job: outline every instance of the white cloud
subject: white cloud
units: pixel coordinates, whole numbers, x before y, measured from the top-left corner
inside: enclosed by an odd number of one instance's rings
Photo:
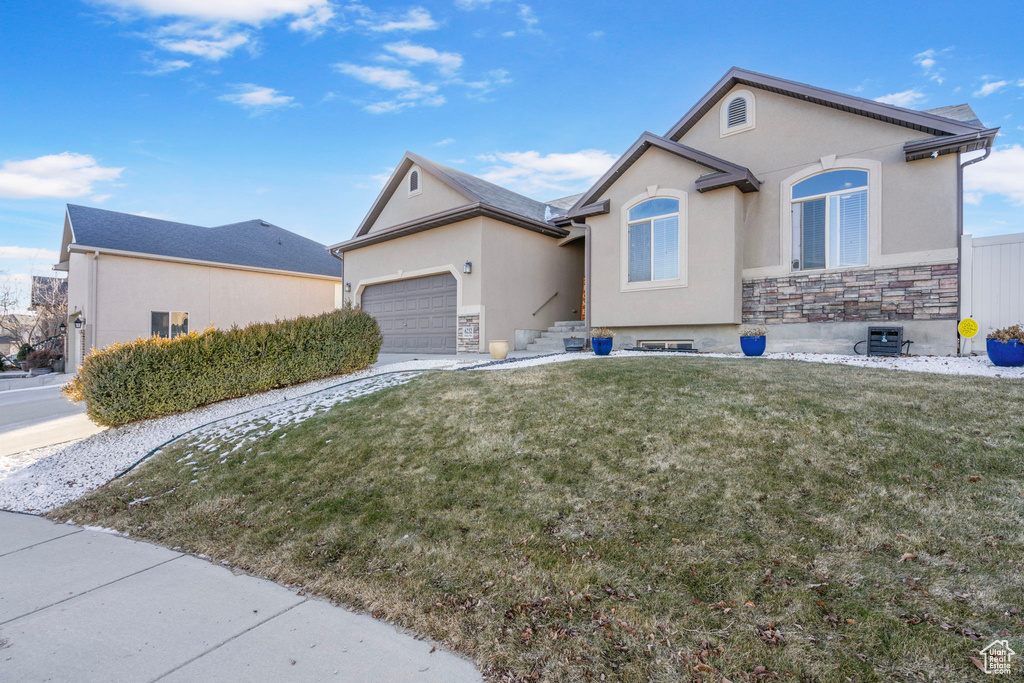
[[[413,76],[410,71],[403,69],[392,69],[384,67],[370,66],[363,66],[346,63],[339,63],[334,66],[340,72],[353,77],[363,82],[390,90],[416,89],[423,86]]]
[[[289,24],[289,28],[294,31],[305,32],[315,35],[319,35],[323,32],[330,20],[334,18],[335,12],[332,6],[328,4],[325,4],[314,8],[306,15],[298,18],[294,20]]]
[[[595,39],[599,39],[605,36],[605,31],[601,30],[597,30],[588,34],[590,38]]]
[[[114,195],[110,194],[101,194],[90,197],[90,201],[94,203],[101,204],[105,202],[110,199]]]
[[[539,24],[539,19],[530,5],[520,4],[518,14],[519,18],[524,22],[525,26],[524,31],[531,33],[542,33],[538,26]]]
[[[156,17],[178,17],[213,22],[229,22],[242,23],[254,26],[272,20],[290,16],[301,18],[313,16],[331,8],[329,0],[100,0],[103,5],[132,14],[140,14]]]
[[[369,104],[363,107],[365,111],[376,114],[391,113],[397,112],[409,107],[415,106],[415,103],[410,101],[399,102],[393,101],[383,101]]]
[[[435,30],[441,25],[433,19],[429,11],[421,7],[416,7],[409,10],[403,15],[394,19],[382,18],[367,12],[361,12],[364,16],[371,17],[357,20],[357,24],[371,31],[378,32]],[[364,10],[363,6],[358,6]]]
[[[148,36],[156,46],[166,51],[183,53],[213,61],[218,61],[228,56],[241,47],[252,43],[252,35],[247,31],[232,30],[221,26],[200,27],[194,24],[178,22],[153,31]]]
[[[31,261],[45,261],[51,263],[56,263],[59,259],[59,255],[57,251],[48,249],[11,246],[0,246],[0,259],[13,259]]]
[[[906,108],[910,108],[915,106],[922,102],[927,96],[916,88],[900,92],[889,94],[876,98],[875,101],[883,103]]]
[[[407,62],[415,65],[426,64],[434,65],[442,75],[453,76],[463,65],[463,58],[459,53],[441,52],[429,47],[412,44],[406,41],[384,45],[384,49]]]
[[[142,72],[146,75],[155,76],[174,72],[191,67],[193,63],[185,60],[150,60],[154,65],[152,69]]]
[[[433,146],[442,147],[449,145],[455,142],[455,138],[446,138],[444,139],[433,143]]]
[[[118,179],[124,168],[100,167],[91,155],[65,152],[60,154],[42,156],[34,159],[16,161],[6,160],[0,167],[0,197],[17,198],[32,198],[49,197],[68,198],[84,196],[91,193],[94,184]]]
[[[491,92],[500,85],[504,85],[513,82],[508,71],[504,69],[496,69],[488,72],[483,80],[464,82],[464,85],[471,89],[470,97],[483,100],[483,96]]]
[[[965,200],[969,203],[978,203],[983,195],[993,194],[1004,196],[1012,205],[1024,207],[1024,146],[1017,144],[992,151],[989,158],[982,162],[964,168],[964,180]]]
[[[232,103],[243,107],[257,114],[283,107],[295,106],[294,97],[280,94],[276,89],[250,84],[239,84],[235,86],[236,92],[223,95],[219,97],[220,100]]]
[[[460,8],[470,10],[478,8],[488,8],[496,0],[455,0],[455,5]]]
[[[927,77],[932,80],[940,84],[944,82],[943,70],[938,65],[939,58],[946,56],[954,47],[949,47],[939,50],[931,48],[915,55],[913,62],[920,66]]]
[[[478,156],[479,160],[493,164],[480,177],[491,182],[526,193],[545,191],[569,193],[584,189],[590,185],[615,162],[616,157],[602,150],[587,149],[572,153],[555,153],[543,155],[536,151],[497,153]]]
[[[985,82],[978,90],[973,93],[974,96],[979,97],[985,97],[997,92],[1011,83],[1007,80],[1001,80],[999,81],[995,81]]]

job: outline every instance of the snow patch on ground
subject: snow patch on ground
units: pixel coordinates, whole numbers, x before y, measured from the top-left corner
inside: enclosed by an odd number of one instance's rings
[[[261,454],[252,449],[257,441],[272,434],[281,439],[288,437],[285,429],[335,405],[388,387],[406,383],[423,370],[454,370],[489,363],[488,357],[471,359],[415,360],[384,366],[345,377],[337,377],[223,402],[186,413],[107,430],[83,440],[0,458],[0,509],[28,512],[46,512],[75,499],[105,483],[151,451],[190,432],[185,443],[192,448],[177,463],[193,473],[190,483],[198,483],[203,473],[216,466],[244,465]],[[985,356],[885,358],[835,354],[769,353],[759,358],[749,358],[740,354],[615,351],[610,357],[670,357],[692,361],[710,357],[739,359],[754,363],[766,359],[824,363],[915,372],[1024,379],[1024,368],[997,368]],[[607,358],[584,352],[528,358],[509,363],[481,367],[480,371],[498,371],[580,360],[598,362]],[[144,504],[144,498],[133,503]]]
[[[791,353],[767,353],[760,357],[747,357],[740,353],[682,353],[678,352],[614,351],[610,356],[600,357],[590,352],[570,353],[534,358],[527,358],[517,362],[480,368],[485,371],[513,369],[580,360],[602,360],[606,358],[639,357],[668,357],[692,359],[709,358],[727,358],[743,360],[747,362],[759,362],[765,359],[837,364],[871,368],[953,375],[968,375],[998,378],[1024,379],[1024,367],[1008,368],[996,366],[985,356],[956,357],[924,356],[889,358],[891,357],[873,357],[837,354]]]
[[[275,431],[280,426],[297,423],[331,406],[411,379],[410,370],[451,369],[480,361],[448,360],[427,360],[398,363],[347,376],[337,377],[218,403],[178,415],[146,421],[104,431],[82,440],[29,451],[7,458],[0,458],[0,509],[24,512],[46,512],[75,499],[107,482],[151,451],[174,439],[211,422],[239,416],[248,433]],[[208,427],[218,433],[224,432],[219,424]],[[323,391],[344,382],[345,386]]]

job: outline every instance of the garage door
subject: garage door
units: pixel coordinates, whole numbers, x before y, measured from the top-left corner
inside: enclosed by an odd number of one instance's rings
[[[455,278],[449,273],[435,275],[367,286],[364,290],[361,299],[362,308],[376,318],[383,334],[382,352],[399,353],[456,353],[457,315],[457,287]]]

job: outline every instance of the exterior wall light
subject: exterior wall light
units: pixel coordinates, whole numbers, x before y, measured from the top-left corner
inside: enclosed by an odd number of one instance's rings
[[[346,293],[350,293],[352,291],[351,284],[352,283],[345,283],[345,291]]]
[[[464,265],[463,272],[465,274],[471,274],[472,270],[472,264],[470,261],[466,261]]]
[[[59,325],[58,328],[60,334],[64,334],[66,332],[67,328],[67,327],[66,323],[62,321]]]
[[[82,329],[85,323],[84,317],[77,317],[74,322],[75,329],[80,330]]]

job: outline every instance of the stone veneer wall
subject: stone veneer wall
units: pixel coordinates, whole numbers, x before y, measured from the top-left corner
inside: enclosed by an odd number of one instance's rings
[[[479,314],[473,314],[471,315],[458,315],[458,322],[457,347],[457,352],[462,353],[478,353],[480,350],[480,337]]]
[[[956,319],[959,287],[958,264],[954,263],[883,269],[796,273],[783,277],[743,279],[743,322],[757,324],[860,321],[928,320]]]

